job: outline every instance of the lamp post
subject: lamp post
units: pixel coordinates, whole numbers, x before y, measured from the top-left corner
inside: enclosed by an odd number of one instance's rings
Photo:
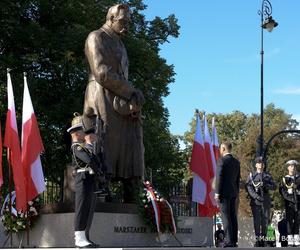
[[[269,0],[263,0],[261,10],[258,11],[258,13],[261,17],[261,53],[260,51],[261,57],[261,76],[260,97],[260,134],[257,141],[258,143],[258,156],[263,156],[264,146],[264,134],[263,130],[264,124],[264,56],[263,37],[264,29],[266,29],[270,32],[272,32],[273,28],[277,26],[279,24],[278,23],[274,21],[271,15],[272,13],[272,6]]]

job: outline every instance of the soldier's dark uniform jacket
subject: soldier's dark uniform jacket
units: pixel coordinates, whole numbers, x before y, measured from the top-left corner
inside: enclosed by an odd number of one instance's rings
[[[102,164],[103,161],[102,154],[100,153],[96,155],[93,152],[93,145],[86,145],[82,143],[73,143],[71,147],[73,158],[73,167],[74,165],[76,171],[79,169],[85,170],[84,169],[91,174],[102,175],[104,175],[105,169],[105,164]]]
[[[269,190],[274,190],[276,189],[276,185],[272,177],[269,173],[265,172],[259,173],[255,171],[250,173],[247,180],[246,187],[249,194],[251,200],[250,203],[251,206],[255,205],[270,204],[271,204],[271,199],[269,195]]]
[[[282,182],[280,188],[280,192],[284,199],[285,205],[287,207],[294,209],[294,211],[300,211],[300,175],[296,174],[298,175],[293,176],[287,175],[284,178],[283,176]]]

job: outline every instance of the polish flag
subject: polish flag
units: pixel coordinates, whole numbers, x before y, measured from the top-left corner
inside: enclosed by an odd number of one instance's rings
[[[210,184],[210,180],[206,158],[204,147],[204,143],[202,134],[201,129],[201,121],[198,113],[196,116],[196,128],[193,147],[192,152],[190,164],[190,168],[193,173],[193,179],[192,200],[198,203],[199,209],[199,216],[208,216],[210,208],[209,203],[209,194],[211,191]]]
[[[0,189],[3,184],[3,178],[2,163],[2,137],[1,122],[0,125]]]
[[[211,179],[214,178],[214,177],[216,173],[216,162],[212,145],[212,142],[209,130],[206,116],[204,115],[203,119],[204,121],[204,142],[205,152],[208,164],[210,177]]]
[[[215,186],[216,166],[216,161],[214,153],[210,134],[209,130],[206,116],[204,114],[204,144],[206,157],[208,165],[210,181],[211,191],[209,194],[211,205],[211,216],[213,216],[219,210],[217,206],[217,202],[216,202],[214,197],[215,193],[214,186]]]
[[[40,157],[40,153],[44,151],[44,149],[37,122],[29,92],[27,82],[26,76],[24,76],[24,87],[23,104],[22,127],[22,166],[23,166],[26,178],[26,187],[27,201],[33,200],[38,194],[42,193],[45,189],[45,184],[43,172]]]
[[[213,149],[215,157],[216,162],[218,162],[219,157],[220,159],[219,143],[217,132],[215,125],[215,119],[213,116],[212,121],[212,139]]]
[[[24,172],[22,166],[21,159],[21,155],[20,144],[18,134],[16,117],[15,108],[14,98],[11,80],[10,74],[7,72],[7,86],[8,104],[8,108],[6,120],[6,124],[4,140],[4,145],[7,149],[7,156],[9,167],[12,168],[14,184],[16,193],[16,207],[18,211],[27,211],[27,205],[25,183]]]

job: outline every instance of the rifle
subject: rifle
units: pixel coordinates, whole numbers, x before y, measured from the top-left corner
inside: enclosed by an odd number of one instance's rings
[[[92,153],[93,163],[93,168],[95,172],[99,176],[103,176],[106,170],[105,167],[103,156],[103,131],[102,120],[95,114],[93,108],[89,108],[84,112],[82,120],[83,125],[85,134],[92,133],[96,135],[96,139],[93,143]]]
[[[101,119],[97,115],[95,118],[95,134],[97,139],[96,140],[94,144],[94,153],[96,157],[97,157],[99,161],[101,166],[100,165],[101,170],[104,175],[106,174],[107,168],[104,157],[103,142],[104,136],[103,123]]]
[[[295,203],[294,204],[295,211],[298,211],[298,206],[297,191],[296,176],[295,177],[293,188],[293,194]]]

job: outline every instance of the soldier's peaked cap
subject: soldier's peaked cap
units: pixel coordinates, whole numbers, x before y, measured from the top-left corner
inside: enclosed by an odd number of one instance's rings
[[[71,123],[71,127],[67,129],[67,132],[71,133],[76,131],[77,130],[81,130],[83,129],[82,116],[77,112],[74,113],[74,118],[73,118]]]
[[[260,156],[259,156],[255,158],[255,163],[263,163],[263,158]]]
[[[298,161],[294,160],[290,160],[286,162],[287,167],[288,166],[293,165],[299,165]]]

